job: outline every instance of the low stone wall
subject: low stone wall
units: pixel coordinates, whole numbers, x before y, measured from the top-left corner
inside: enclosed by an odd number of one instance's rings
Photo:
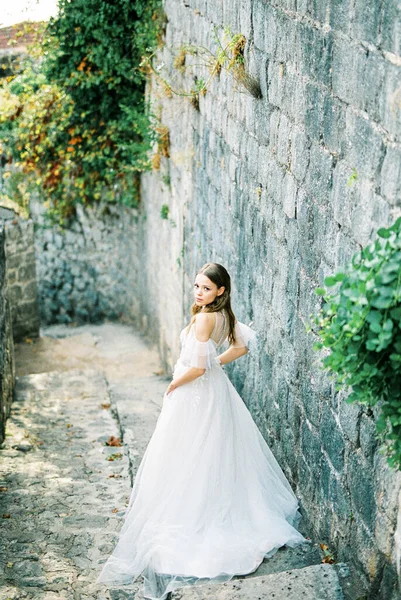
[[[100,204],[91,208],[84,208],[78,205],[76,218],[70,228],[66,230],[48,224],[43,206],[37,201],[32,201],[30,209],[35,225],[35,239],[40,319],[43,324],[96,322],[102,319],[123,319],[134,321],[138,313],[137,289],[142,283],[139,271],[140,255],[138,251],[137,225],[138,217],[136,210],[121,206]]]
[[[5,224],[6,244],[5,248],[7,268],[8,292],[13,328],[14,341],[18,342],[25,338],[39,337],[40,325],[38,307],[34,236],[34,224],[31,219],[27,220],[2,207],[0,215],[3,219]]]
[[[14,354],[14,348],[10,305],[7,293],[7,281],[6,264],[5,245],[6,237],[3,223],[0,220],[0,444],[4,440],[6,420],[10,413],[14,390],[15,377]]]

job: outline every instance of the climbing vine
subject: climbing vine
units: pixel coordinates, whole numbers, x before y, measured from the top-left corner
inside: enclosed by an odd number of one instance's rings
[[[377,407],[377,431],[390,465],[401,470],[401,217],[391,227],[379,229],[377,239],[355,255],[347,268],[325,279],[325,288],[317,288],[316,293],[323,296],[324,304],[318,315],[313,317],[314,331],[320,339],[313,347],[319,351],[327,349],[328,353],[323,359],[323,366],[336,377],[338,388],[344,386],[351,389],[347,402],[359,402],[370,407]],[[331,292],[326,288],[335,288]]]
[[[47,26],[30,50],[30,56],[15,75],[4,80],[0,90],[1,114],[0,121],[1,149],[6,161],[12,162],[29,177],[30,183],[47,202],[49,217],[62,224],[74,214],[77,203],[89,204],[103,200],[134,206],[138,202],[139,173],[151,167],[150,150],[158,138],[157,121],[144,97],[145,73],[141,66],[142,56],[153,53],[162,40],[164,23],[161,0],[59,0],[59,14]],[[8,186],[12,189],[14,173],[10,171]]]

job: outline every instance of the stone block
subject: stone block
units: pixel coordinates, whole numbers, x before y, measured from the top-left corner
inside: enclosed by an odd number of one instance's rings
[[[375,2],[371,3],[364,2],[364,0],[356,0],[354,7],[354,17],[351,28],[351,34],[352,38],[370,43],[374,45],[378,45],[378,37],[381,17],[382,7]]]
[[[370,52],[361,59],[363,63],[360,68],[364,70],[361,79],[361,95],[364,109],[372,120],[378,122],[380,121],[380,115],[382,92],[385,78],[386,62],[380,52]]]
[[[269,60],[267,68],[267,79],[268,83],[267,88],[268,98],[269,104],[279,107],[285,106],[285,84],[286,82],[284,74],[283,65],[275,61]]]
[[[346,158],[349,164],[356,170],[359,177],[364,176],[372,178],[376,176],[384,154],[384,146],[382,137],[370,121],[356,114],[349,109],[346,114],[346,134],[348,141],[346,154]]]
[[[401,98],[400,79],[400,66],[387,61],[386,64],[384,80],[382,88],[380,91],[380,120],[381,124],[391,135],[392,139],[397,142],[401,142],[401,120],[399,117]]]
[[[305,183],[305,188],[310,195],[314,199],[319,203],[324,205],[328,204],[332,187],[332,180],[333,158],[331,154],[320,145],[313,143],[312,142],[310,150],[310,158]]]
[[[323,102],[323,118],[321,127],[323,142],[326,148],[331,152],[339,154],[345,142],[345,107],[343,103],[330,95],[325,95]]]
[[[316,475],[320,472],[322,456],[321,442],[317,434],[312,431],[312,427],[305,420],[301,426],[301,451],[306,463],[312,471]]]
[[[333,48],[332,71],[332,87],[334,95],[345,102],[361,109],[363,105],[363,95],[361,92],[366,53],[359,45],[353,44],[344,44],[342,40],[338,39],[334,42]]]
[[[270,120],[270,126],[269,124],[270,132],[270,139],[269,152],[275,155],[277,151],[278,138],[278,134],[280,121],[280,115],[281,117],[280,111],[276,110],[271,113]],[[269,156],[270,161],[272,156]]]
[[[318,142],[321,137],[321,133],[323,118],[323,107],[326,94],[316,85],[308,82],[305,87],[305,93],[306,107],[304,123],[305,127],[305,132],[309,138]]]
[[[36,270],[35,263],[26,263],[19,266],[18,271],[18,281],[21,282],[25,282],[36,278]]]
[[[254,43],[257,49],[264,51],[265,49],[265,45],[267,30],[265,27],[265,23],[267,15],[268,7],[264,3],[260,2],[255,2],[251,4],[252,8],[252,18],[254,30]]]
[[[37,297],[37,283],[36,278],[25,285],[23,289],[23,297],[25,301],[30,300],[32,300],[36,301]]]
[[[341,430],[337,421],[328,405],[323,406],[320,430],[321,431],[323,447],[326,451],[331,462],[338,473],[343,472],[344,464],[345,447]]]
[[[359,199],[359,192],[357,183],[352,181],[353,172],[347,162],[339,160],[333,170],[333,181],[331,198],[331,202],[333,209],[333,217],[337,223],[344,227],[351,228],[351,217],[353,210]]]
[[[291,133],[291,123],[284,113],[282,113],[280,119],[277,134],[277,153],[276,153],[278,162],[283,165],[288,165],[289,161],[289,156]]]
[[[294,128],[292,132],[291,143],[291,170],[298,182],[302,182],[304,180],[307,170],[309,164],[310,142],[304,131],[298,128]]]
[[[228,3],[223,3],[223,21],[225,25],[230,27],[233,32],[238,32],[241,30],[239,17],[239,13],[238,6],[236,2],[232,2]],[[206,9],[206,1],[205,6],[203,13]]]
[[[299,442],[302,414],[300,406],[300,399],[296,395],[294,391],[290,387],[289,391],[287,403],[287,421],[288,425],[291,429],[294,439],[294,448]]]
[[[332,32],[314,28],[308,24],[302,23],[298,30],[299,34],[297,41],[298,47],[298,51],[301,58],[301,62],[300,67],[302,72],[318,82],[327,86],[331,85],[333,42]]]
[[[292,103],[293,108],[292,115],[294,122],[303,130],[305,130],[305,120],[307,109],[306,90],[307,82],[302,77],[297,77],[295,81]]]
[[[398,0],[388,0],[384,3],[383,10],[383,18],[381,30],[381,48],[399,56],[401,55],[401,7]]]
[[[319,391],[315,387],[309,376],[305,373],[306,369],[302,369],[303,375],[299,383],[299,387],[302,403],[304,407],[306,416],[311,423],[317,428],[319,427],[322,405],[319,396]],[[300,366],[306,366],[303,361]]]
[[[374,193],[371,182],[367,180],[362,180],[358,185],[358,190],[360,197],[359,201],[355,206],[351,213],[351,229],[354,239],[360,246],[364,246],[368,244],[372,237],[373,229],[373,215],[375,208],[375,202],[376,196]],[[375,215],[379,216],[377,211]]]
[[[381,193],[392,205],[401,204],[401,151],[397,145],[387,145],[385,151],[385,156],[382,166],[380,179]]]
[[[296,205],[297,187],[297,183],[293,176],[288,172],[286,172],[283,180],[282,189],[282,195],[283,209],[286,215],[291,219],[295,218],[296,214]]]
[[[315,244],[315,237],[317,233],[314,225],[315,219],[315,208],[311,197],[304,188],[300,188],[297,197],[297,218],[299,230],[299,251],[302,267],[308,276],[313,277],[317,270],[319,262],[319,257],[316,252]]]
[[[298,29],[294,26],[294,22],[283,10],[277,10],[275,13],[275,21],[277,25],[276,46],[274,54],[275,60],[281,63],[294,62],[294,49],[297,44]]]
[[[362,459],[362,452],[358,450],[349,454],[348,461],[348,478],[351,497],[353,505],[360,517],[372,533],[374,530],[376,515],[376,507],[374,487],[371,465]]]
[[[350,27],[351,19],[350,11],[351,7],[351,0],[330,0],[330,7],[329,18],[328,23],[333,30],[338,31],[347,35]]]

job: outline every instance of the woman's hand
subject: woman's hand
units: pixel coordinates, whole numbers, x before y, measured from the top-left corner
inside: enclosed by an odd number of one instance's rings
[[[169,385],[166,391],[166,394],[168,394],[175,390],[178,387],[174,381],[174,379]]]

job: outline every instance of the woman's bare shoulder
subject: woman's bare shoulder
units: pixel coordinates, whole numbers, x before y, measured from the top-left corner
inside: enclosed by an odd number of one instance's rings
[[[200,312],[196,314],[195,318],[195,322],[201,326],[207,326],[210,324],[214,324],[215,320],[215,314],[210,312],[211,313],[205,312]]]

